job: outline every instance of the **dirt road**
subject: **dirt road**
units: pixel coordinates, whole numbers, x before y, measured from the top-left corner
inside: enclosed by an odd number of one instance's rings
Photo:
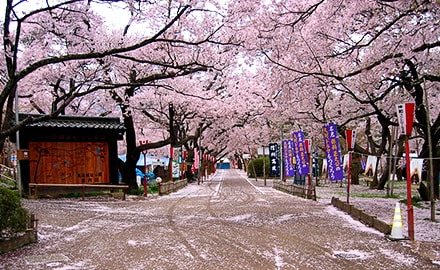
[[[0,256],[0,269],[204,269],[407,269],[438,269],[438,266],[413,251],[410,242],[390,242],[381,234],[354,220],[327,204],[306,200],[279,192],[269,187],[255,186],[256,182],[248,180],[235,170],[219,170],[213,178],[199,185],[193,184],[168,196],[151,196],[145,199],[130,196],[126,201],[111,198],[63,199],[45,199],[24,201],[24,205],[39,217],[39,242],[24,248]]]

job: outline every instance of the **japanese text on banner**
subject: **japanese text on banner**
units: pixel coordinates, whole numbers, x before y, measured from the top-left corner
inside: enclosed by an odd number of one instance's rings
[[[280,165],[279,159],[280,155],[279,151],[279,147],[278,143],[270,143],[269,146],[269,155],[271,174],[274,175],[279,175],[280,173]]]
[[[295,172],[294,163],[293,145],[293,141],[291,140],[283,140],[283,152],[284,170],[285,176],[288,177],[294,176]]]
[[[309,172],[309,168],[308,155],[305,146],[305,141],[304,134],[302,131],[292,132],[295,156],[296,156],[298,175],[307,175]]]
[[[324,143],[325,147],[326,155],[328,170],[330,181],[336,181],[344,179],[344,174],[341,159],[340,147],[336,124],[330,124],[323,127],[324,139]]]

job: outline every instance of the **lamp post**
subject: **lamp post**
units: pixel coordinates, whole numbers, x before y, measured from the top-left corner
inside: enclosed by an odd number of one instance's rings
[[[284,180],[284,169],[283,150],[283,126],[285,125],[281,125],[280,132],[280,181],[283,182]]]
[[[263,172],[264,182],[264,186],[268,185],[267,184],[266,169],[265,154],[265,145],[262,146],[263,150]]]
[[[428,90],[426,86],[426,81],[424,78],[424,87],[425,91],[424,95],[425,99],[424,101],[426,110],[427,133],[428,145],[428,153],[429,161],[428,172],[429,172],[428,176],[430,180],[428,183],[429,190],[430,192],[431,214],[431,221],[435,222],[435,215],[436,217],[435,210],[435,199],[434,184],[433,163],[433,148],[431,134],[430,113],[428,97]]]
[[[20,160],[18,157],[18,152],[20,149],[20,141],[19,130],[17,130],[16,133],[16,154],[17,158],[16,163],[17,164],[16,169],[17,184],[18,192],[20,197],[22,196],[22,192],[23,188],[22,189],[21,173]],[[18,90],[16,87],[15,92],[15,98],[14,96],[15,102],[15,119],[17,125],[19,122],[19,114],[18,95]]]

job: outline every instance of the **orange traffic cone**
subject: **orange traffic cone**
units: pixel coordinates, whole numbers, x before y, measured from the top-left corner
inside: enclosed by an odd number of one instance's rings
[[[406,238],[403,235],[403,227],[401,211],[399,202],[396,202],[396,203],[393,220],[391,234],[388,238],[392,240],[402,240]]]

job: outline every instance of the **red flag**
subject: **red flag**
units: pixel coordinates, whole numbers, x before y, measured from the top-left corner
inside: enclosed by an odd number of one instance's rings
[[[345,131],[346,135],[346,141],[347,147],[349,150],[354,149],[356,136],[356,132],[353,130],[347,130]]]
[[[307,153],[310,153],[311,144],[309,139],[305,139],[305,148]]]
[[[409,136],[411,133],[414,120],[415,103],[406,103],[404,104],[397,104],[396,106],[399,125],[401,133],[402,134]]]

